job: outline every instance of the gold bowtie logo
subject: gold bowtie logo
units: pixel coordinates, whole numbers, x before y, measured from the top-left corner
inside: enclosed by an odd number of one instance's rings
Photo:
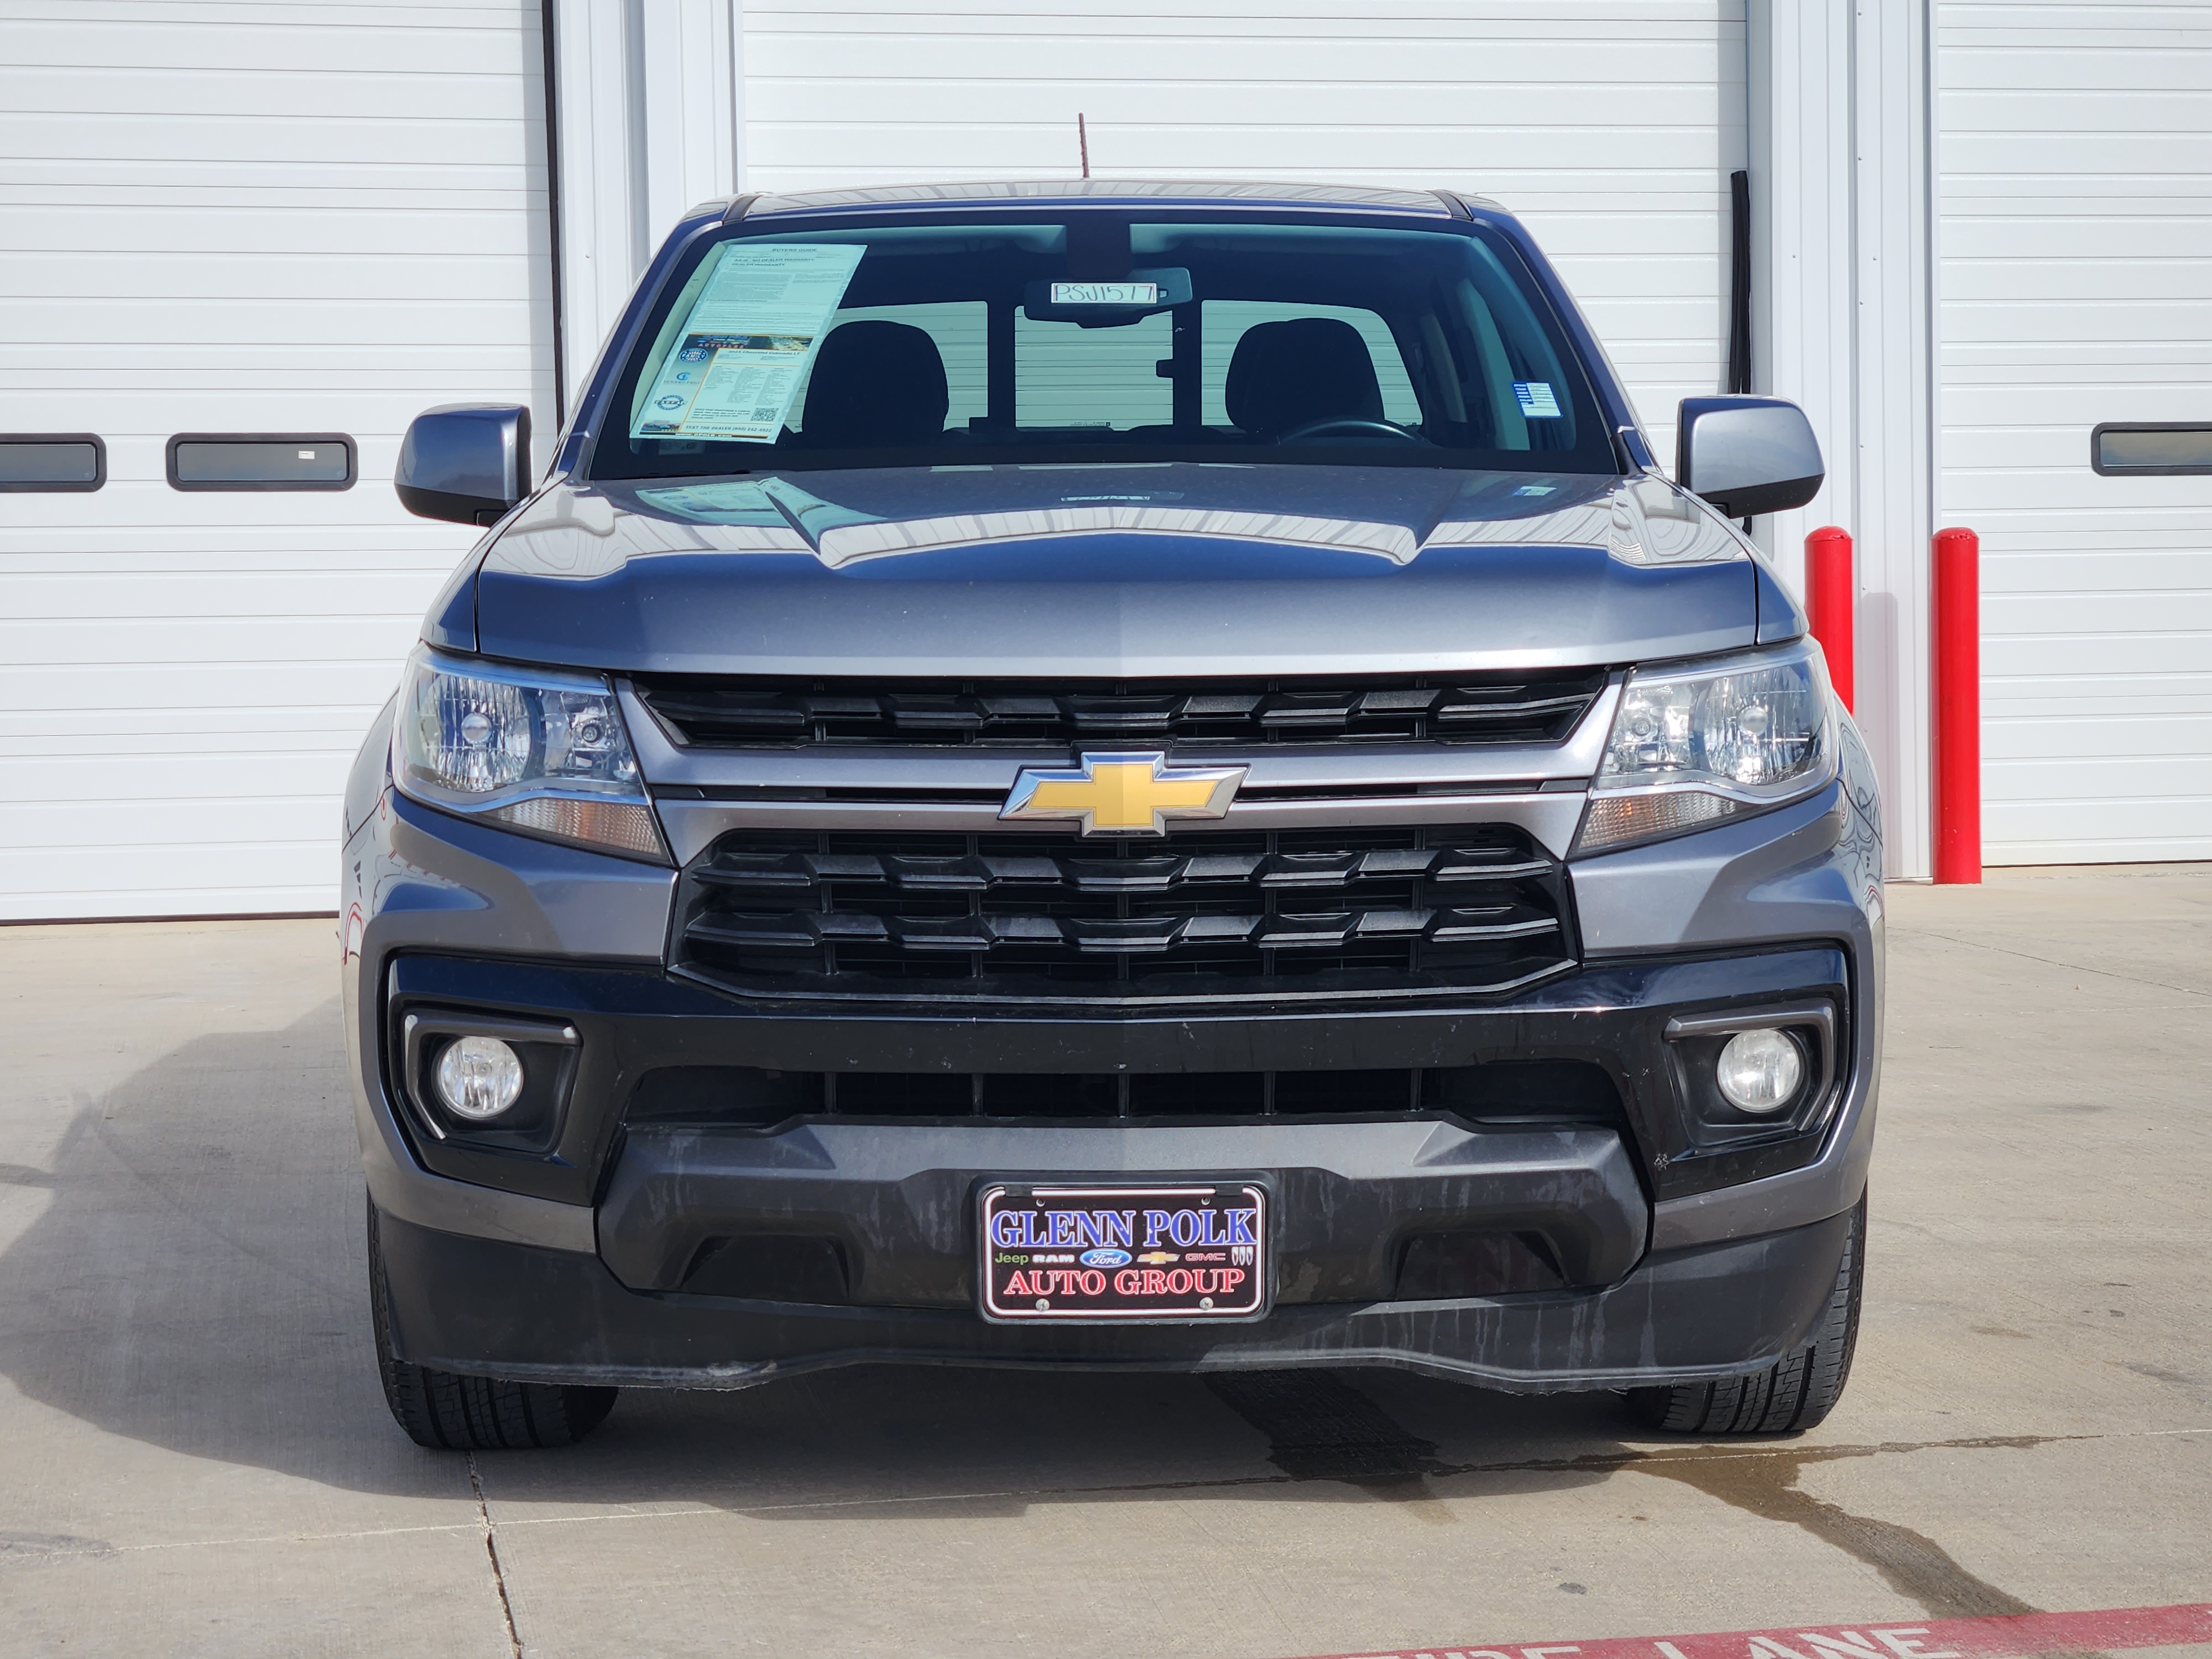
[[[1161,751],[1085,754],[1079,769],[1023,768],[1000,816],[1004,820],[1079,819],[1083,835],[1116,833],[1164,836],[1169,817],[1222,819],[1248,768],[1170,768]]]

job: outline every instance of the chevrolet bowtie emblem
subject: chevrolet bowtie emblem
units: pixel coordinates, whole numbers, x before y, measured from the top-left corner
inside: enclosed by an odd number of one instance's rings
[[[1222,819],[1248,768],[1173,768],[1160,751],[1084,754],[1079,769],[1023,768],[999,817],[1006,820],[1079,819],[1082,835],[1118,833],[1164,836],[1169,817]]]

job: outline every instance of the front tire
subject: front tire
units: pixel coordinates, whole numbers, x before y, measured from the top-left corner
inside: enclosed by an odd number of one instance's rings
[[[1861,1307],[1867,1200],[1863,1192],[1850,1217],[1837,1278],[1820,1326],[1811,1344],[1757,1374],[1710,1382],[1633,1389],[1627,1395],[1628,1411],[1639,1423],[1664,1432],[1709,1437],[1797,1434],[1818,1425],[1837,1405],[1848,1379],[1856,1343]]]
[[[398,1425],[418,1445],[438,1450],[527,1449],[573,1444],[589,1434],[609,1413],[619,1391],[616,1389],[527,1382],[453,1373],[416,1364],[396,1357],[392,1341],[386,1274],[379,1237],[379,1216],[372,1198],[368,1207],[367,1230],[374,1330],[380,1380],[387,1405]]]

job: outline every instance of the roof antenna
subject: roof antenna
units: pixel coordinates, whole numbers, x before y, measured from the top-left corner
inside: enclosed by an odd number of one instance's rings
[[[1082,177],[1086,179],[1091,177],[1087,141],[1087,131],[1084,114],[1079,112],[1078,118],[1079,143]]]

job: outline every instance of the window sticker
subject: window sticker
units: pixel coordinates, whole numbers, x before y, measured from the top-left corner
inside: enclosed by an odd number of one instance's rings
[[[729,243],[685,321],[635,422],[630,436],[773,442],[780,434],[791,404],[866,249],[862,246]]]
[[[1562,413],[1549,381],[1513,382],[1513,390],[1523,416],[1529,418],[1559,418]]]
[[[1515,489],[1511,493],[1515,497],[1541,497],[1555,492],[1557,487],[1547,485],[1523,485]]]

